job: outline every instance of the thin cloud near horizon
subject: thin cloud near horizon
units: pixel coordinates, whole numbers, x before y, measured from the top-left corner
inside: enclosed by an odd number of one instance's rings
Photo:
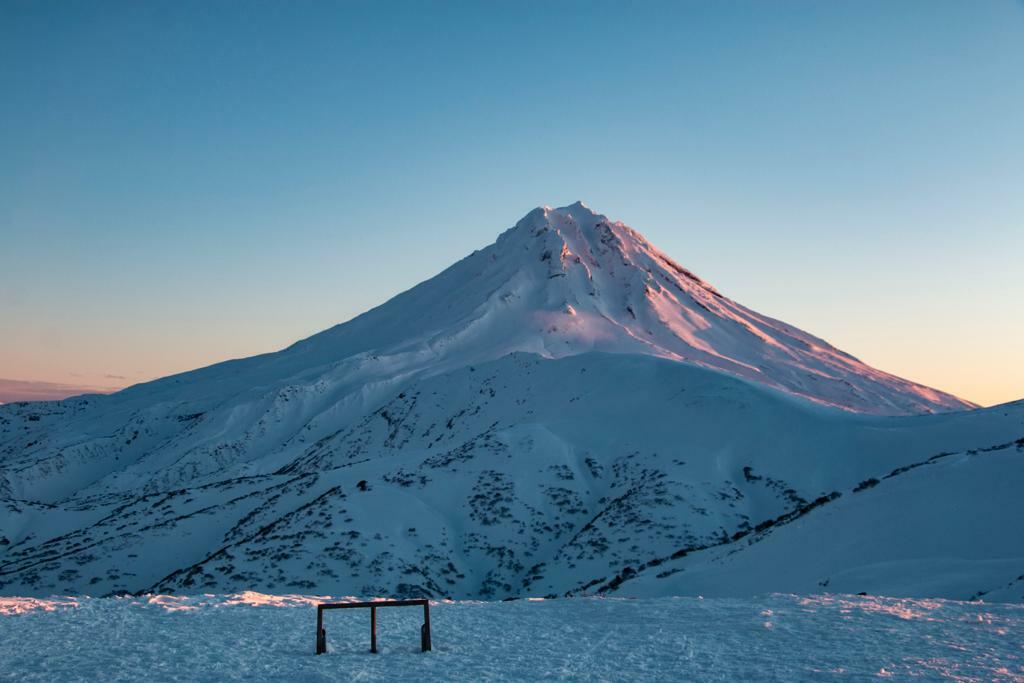
[[[17,402],[58,400],[82,394],[105,394],[112,393],[124,387],[99,387],[90,385],[57,383],[37,381],[15,380],[0,378],[0,403],[12,403]]]

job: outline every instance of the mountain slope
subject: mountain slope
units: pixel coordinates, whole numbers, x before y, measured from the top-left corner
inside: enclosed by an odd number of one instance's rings
[[[620,587],[621,593],[661,595],[683,590],[704,595],[741,595],[777,591],[800,593],[818,592],[887,594],[914,597],[958,594],[967,599],[1024,601],[1024,544],[1020,530],[1020,493],[1024,486],[1024,438],[980,448],[940,452],[923,461],[870,478],[814,512],[764,529],[764,533],[662,563],[653,571],[641,571]]]
[[[817,338],[741,307],[663,255],[631,228],[609,221],[578,203],[562,209],[535,209],[488,247],[373,310],[276,353],[223,363],[133,387],[108,397],[88,397],[40,407],[41,415],[54,415],[24,433],[0,435],[0,456],[5,460],[0,479],[0,494],[47,501],[138,489],[163,490],[230,473],[272,472],[273,464],[296,458],[305,448],[376,407],[390,392],[417,377],[437,374],[522,351],[556,359],[592,350],[655,356],[717,369],[827,405],[876,414],[918,413],[970,407],[965,401],[875,370]]]
[[[126,389],[114,395],[0,406],[0,592],[11,593],[244,590],[484,597],[597,592],[687,590],[676,575],[697,575],[696,562],[720,563],[718,553],[783,542],[807,518],[844,509],[857,484],[941,454],[1000,446],[998,468],[968,462],[980,480],[1017,477],[1024,416],[1021,406],[970,412],[941,412],[971,405],[868,367],[824,341],[743,308],[661,254],[634,231],[577,205],[533,211],[491,245],[374,310],[275,353],[220,364]],[[1024,548],[996,543],[1003,565],[940,588],[947,597],[966,597],[996,581],[1012,582]],[[918,548],[922,558],[954,556],[962,539],[952,534],[934,547]],[[853,566],[821,565],[803,576],[834,576]],[[1004,525],[981,505],[975,519]],[[741,577],[720,586],[723,592],[751,584]],[[661,563],[680,570],[658,578]],[[860,500],[899,489],[886,485]],[[867,529],[857,520],[835,528]]]
[[[0,562],[0,591],[12,594],[67,592],[256,590],[499,598],[508,596],[631,591],[649,576],[660,586],[643,590],[687,593],[686,573],[655,580],[653,568],[704,548],[743,549],[754,537],[783,538],[781,533],[754,531],[766,522],[794,514],[810,519],[865,493],[852,491],[861,483],[949,451],[977,470],[979,482],[1017,481],[1023,471],[1024,406],[915,417],[866,416],[821,406],[716,371],[642,355],[588,353],[561,359],[519,354],[412,382],[366,415],[270,473],[164,492],[109,494],[55,505],[11,501],[0,532],[9,542]],[[977,521],[988,521],[993,540],[987,557],[1003,560],[996,569],[978,564],[940,594],[961,599],[1012,581],[1024,570],[1024,548],[1012,527],[1023,511],[1018,498],[999,496],[1000,517],[987,516],[989,503],[979,497]],[[920,551],[926,559],[975,553],[951,533],[938,545]],[[742,591],[759,573],[754,562],[745,579],[719,584],[721,592]],[[982,458],[967,453],[995,445],[1001,448]],[[837,572],[831,567],[813,574],[818,582]],[[896,510],[907,501],[899,496],[890,503]],[[876,491],[895,490],[886,479]],[[813,507],[837,491],[841,497]],[[896,477],[917,476],[917,467]]]

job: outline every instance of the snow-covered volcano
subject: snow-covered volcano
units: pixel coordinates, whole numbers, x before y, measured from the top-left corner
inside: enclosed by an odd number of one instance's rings
[[[237,468],[244,474],[267,473],[287,465],[312,444],[374,409],[410,382],[524,352],[552,360],[594,351],[651,356],[713,369],[823,404],[869,414],[910,414],[974,407],[963,400],[873,369],[822,340],[737,304],[657,250],[632,228],[610,220],[578,202],[560,209],[536,208],[484,250],[476,251],[436,276],[363,314],[275,353],[231,361],[129,388],[117,394],[58,404],[83,406],[36,440],[26,452],[19,443],[7,445],[5,453],[43,463],[16,472],[0,471],[0,493],[56,501],[68,496],[137,489],[164,490]],[[113,445],[140,453],[140,458],[108,459],[110,434],[126,428],[132,439]],[[176,420],[171,430],[162,425],[150,440],[145,437],[153,421],[169,415]],[[82,477],[64,474],[82,466]],[[128,427],[142,419],[147,429]]]
[[[1022,534],[1005,543],[1002,517],[1022,511],[1014,488],[1024,475],[1024,404],[958,413],[971,404],[869,367],[817,338],[742,307],[668,258],[631,229],[577,204],[559,209],[536,208],[492,244],[378,308],[275,353],[223,363],[102,396],[0,406],[0,591],[8,593],[247,590],[480,597],[620,591],[686,593],[694,576],[703,591],[810,590],[820,581],[842,590],[874,589],[957,597],[1021,589]],[[901,514],[908,500],[935,503],[930,491],[959,496],[954,519],[943,506],[914,517]],[[800,528],[825,535],[835,550],[801,557],[808,543]],[[884,542],[868,548],[847,544],[879,527],[878,514],[886,518]],[[765,557],[779,569],[763,574],[747,558]],[[922,567],[943,567],[944,575],[921,579]],[[966,476],[979,496],[956,487]]]
[[[276,362],[298,361],[302,367],[313,367],[368,353],[386,365],[385,373],[436,372],[523,351],[554,359],[589,351],[648,354],[717,369],[829,405],[875,414],[919,413],[974,407],[961,399],[876,370],[818,338],[737,304],[651,245],[642,235],[620,222],[614,222],[578,202],[560,209],[536,208],[490,246],[467,257],[439,275],[362,316],[306,340],[287,350]]]

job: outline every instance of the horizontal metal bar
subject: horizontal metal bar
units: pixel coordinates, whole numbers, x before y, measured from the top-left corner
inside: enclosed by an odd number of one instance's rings
[[[425,599],[412,599],[410,600],[394,600],[340,603],[324,603],[317,606],[317,610],[332,609],[362,608],[377,607],[387,607],[392,606],[396,607],[405,606],[425,606],[429,604],[429,601]]]

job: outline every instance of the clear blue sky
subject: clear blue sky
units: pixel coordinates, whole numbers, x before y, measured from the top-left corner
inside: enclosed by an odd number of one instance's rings
[[[0,3],[0,378],[117,385],[276,348],[357,314],[483,246],[537,204],[564,205],[577,199],[638,229],[658,246],[743,304],[803,327],[877,366],[987,404],[1024,396],[1024,7],[1013,1],[832,2],[248,2],[7,2]]]

